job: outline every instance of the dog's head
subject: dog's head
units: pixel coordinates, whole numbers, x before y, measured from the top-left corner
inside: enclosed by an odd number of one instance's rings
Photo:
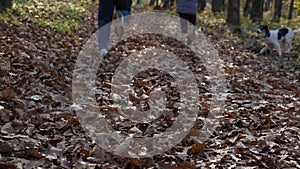
[[[269,30],[268,26],[266,25],[262,25],[257,29],[257,33],[260,34],[265,31],[265,32]]]

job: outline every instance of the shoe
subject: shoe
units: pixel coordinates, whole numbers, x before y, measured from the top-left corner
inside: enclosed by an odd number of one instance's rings
[[[195,52],[195,48],[192,44],[195,38],[195,34],[188,34],[187,41],[187,46],[194,52]]]
[[[195,52],[195,47],[191,44],[187,44],[187,47],[190,49],[194,52]]]
[[[114,20],[116,20],[114,27],[115,32],[118,38],[121,39],[122,35],[123,37],[124,29],[124,18],[121,12],[117,10],[116,10],[114,14]]]
[[[100,56],[103,56],[107,54],[108,53],[107,49],[101,49],[100,52]]]

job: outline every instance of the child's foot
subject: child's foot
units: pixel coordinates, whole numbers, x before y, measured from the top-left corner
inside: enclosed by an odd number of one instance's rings
[[[194,35],[192,34],[188,34],[187,41],[187,45],[194,53],[195,51],[195,47],[193,45]]]
[[[194,53],[195,51],[195,47],[191,44],[187,44],[188,48],[190,48]]]
[[[100,56],[103,56],[108,53],[107,49],[101,49],[100,52]]]

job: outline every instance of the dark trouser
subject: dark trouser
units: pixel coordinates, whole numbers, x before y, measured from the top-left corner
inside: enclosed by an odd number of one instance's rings
[[[194,15],[182,13],[178,12],[180,13],[178,13],[180,18],[181,29],[182,33],[188,33],[188,37],[187,42],[188,45],[192,45],[191,44],[195,37],[195,31],[196,19],[196,15]],[[190,23],[192,27],[190,28],[188,27],[189,23]]]
[[[110,27],[113,15],[114,8],[116,8],[116,10],[120,10],[123,16],[129,16],[131,11],[132,0],[100,0],[99,3],[98,19],[99,37],[99,48],[102,49],[108,49],[109,40],[110,32]]]
[[[187,14],[183,13],[178,13],[180,18],[181,18],[180,21],[181,25],[181,29],[183,33],[187,33],[188,29],[188,22],[189,22],[195,26],[196,24],[196,15]]]

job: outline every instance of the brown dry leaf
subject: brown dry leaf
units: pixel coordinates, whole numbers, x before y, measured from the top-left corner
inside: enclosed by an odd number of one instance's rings
[[[46,73],[50,73],[51,71],[51,69],[46,65],[42,65],[41,70]]]
[[[234,112],[225,112],[225,114],[226,114],[230,117],[236,119],[237,118],[237,114]]]
[[[2,90],[2,95],[0,97],[3,99],[10,99],[14,98],[16,94],[14,90],[10,88],[11,89],[6,89]]]
[[[153,165],[153,162],[151,158],[145,158],[141,159],[133,158],[128,158],[128,159],[131,165],[132,164],[133,166],[140,167],[149,167]]]
[[[291,91],[296,92],[300,90],[298,89],[300,86],[294,83],[290,83],[289,85],[285,86],[286,89]]]
[[[72,101],[73,99],[73,95],[71,90],[66,90],[65,92],[64,90],[64,95],[67,99],[68,98],[69,101]]]
[[[129,100],[135,105],[139,103],[140,99],[139,101],[139,98],[130,93],[129,93],[128,97],[129,95]]]
[[[11,122],[11,125],[15,130],[20,131],[26,128],[27,126],[23,121],[15,120]]]
[[[174,164],[172,164],[168,162],[159,162],[159,167],[160,165],[161,169],[178,169],[178,167]]]
[[[25,109],[25,104],[20,102],[16,104],[15,103],[15,108],[18,109]]]
[[[208,144],[196,143],[195,144],[194,143],[188,151],[189,156],[190,155],[194,155],[197,154],[208,146]]]
[[[36,148],[31,148],[33,149],[29,149],[25,150],[26,154],[32,157],[40,159],[40,158],[44,158],[44,155]]]
[[[225,72],[228,74],[234,74],[235,72],[233,67],[225,67]]]
[[[210,109],[210,107],[211,105],[207,103],[202,102],[201,104],[205,111],[209,111]]]
[[[271,121],[270,118],[265,118],[265,122],[266,120],[265,124],[262,125],[262,128],[265,129],[270,129],[271,125]]]
[[[194,136],[198,137],[196,136],[200,136],[201,132],[201,130],[193,128],[192,128],[182,141],[183,142],[185,142],[190,139],[190,137]]]
[[[16,158],[2,158],[4,159],[0,159],[0,168],[5,169],[18,169],[18,165],[20,165],[20,164]]]
[[[194,163],[190,162],[183,162],[185,163],[181,163],[179,164],[179,168],[177,169],[196,169],[196,165]]]
[[[2,109],[0,109],[0,125],[2,125],[8,122],[10,118],[9,116],[9,112]]]
[[[0,138],[0,153],[5,153],[13,151],[13,148],[11,144],[7,141],[1,140]]]
[[[148,85],[148,81],[144,79],[143,79],[139,81],[142,87],[146,87]]]
[[[144,46],[140,45],[136,46],[136,49],[139,50],[143,50],[144,48]]]
[[[135,166],[142,167],[143,167],[143,161],[138,159],[133,158],[129,158],[130,163]]]

